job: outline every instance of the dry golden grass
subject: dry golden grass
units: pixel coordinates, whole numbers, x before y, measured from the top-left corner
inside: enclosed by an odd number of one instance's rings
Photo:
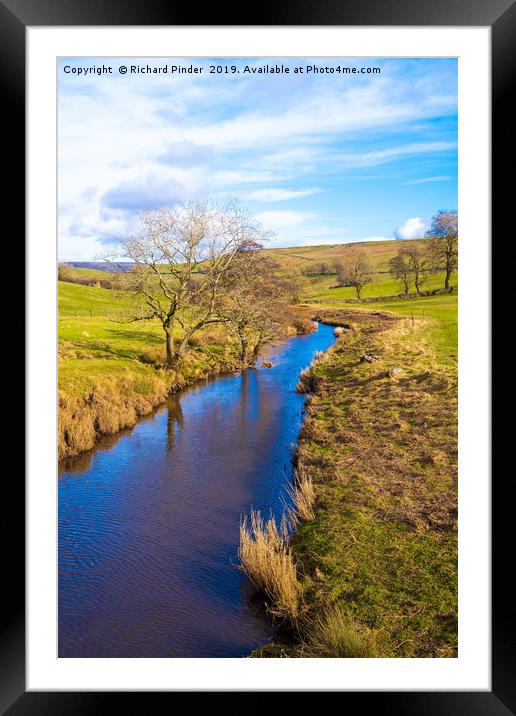
[[[315,515],[314,510],[315,496],[315,492],[312,480],[310,475],[302,465],[298,464],[294,478],[294,482],[289,492],[292,501],[294,505],[294,509],[291,513],[291,521],[296,522],[300,519],[307,521],[314,519]]]
[[[296,392],[301,394],[308,393],[313,391],[314,387],[312,380],[312,375],[310,367],[303,369],[300,373],[298,382],[296,386]]]
[[[139,418],[149,413],[159,404],[165,400],[169,391],[167,384],[156,376],[144,393],[128,378],[123,381],[107,380],[92,387],[88,393],[80,396],[71,396],[59,390],[58,403],[58,459],[70,457],[93,448],[98,437],[102,435],[111,435],[125,428],[134,426]]]
[[[326,353],[321,351],[317,351],[310,365],[301,371],[299,376],[299,380],[296,386],[296,393],[312,393],[316,392],[318,385],[318,379],[314,372],[315,367],[324,363],[326,359]]]
[[[267,609],[274,615],[294,621],[299,617],[301,598],[301,590],[297,575],[296,568],[288,542],[288,526],[284,516],[279,527],[273,517],[265,521],[259,511],[251,510],[250,517],[242,520],[240,530],[239,558],[242,568],[254,585],[268,597]]]

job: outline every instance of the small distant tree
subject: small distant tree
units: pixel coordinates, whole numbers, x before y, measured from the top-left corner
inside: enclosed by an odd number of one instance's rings
[[[389,268],[391,276],[399,281],[404,295],[406,296],[409,292],[409,285],[412,272],[411,266],[407,255],[401,249],[396,256],[392,257],[389,261]]]
[[[401,248],[400,254],[406,262],[410,270],[410,273],[413,278],[417,294],[421,294],[421,289],[423,285],[428,279],[432,272],[432,261],[429,252],[422,249],[416,244]]]
[[[456,211],[446,211],[442,210],[432,217],[430,226],[426,234],[431,237],[430,253],[436,267],[444,268],[445,274],[445,280],[444,287],[446,291],[450,291],[450,279],[453,272],[457,270],[458,264],[458,215]]]
[[[372,268],[368,261],[364,252],[358,251],[353,249],[349,249],[342,261],[337,266],[337,279],[339,285],[354,287],[358,300],[361,300],[361,292],[364,286],[372,282]]]
[[[192,335],[206,326],[224,320],[220,312],[223,281],[233,263],[246,252],[247,248],[267,238],[267,233],[235,202],[221,208],[207,202],[193,202],[141,214],[139,229],[134,235],[123,241],[120,250],[107,258],[111,261],[129,261],[133,266],[131,270],[119,275],[119,287],[132,293],[144,307],[144,311],[136,309],[124,320],[131,321],[154,318],[160,321],[165,335],[167,367],[171,367],[175,361],[181,359]]]

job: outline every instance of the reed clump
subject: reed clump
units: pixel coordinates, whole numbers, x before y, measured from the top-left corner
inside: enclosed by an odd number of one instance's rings
[[[326,361],[326,353],[321,351],[317,351],[310,365],[301,371],[299,376],[299,380],[296,386],[296,393],[313,393],[317,391],[319,384],[319,377],[314,373],[314,369]]]
[[[315,517],[314,507],[315,501],[315,491],[311,476],[303,466],[298,465],[294,478],[294,483],[288,492],[295,508],[291,511],[291,521],[296,523],[301,519],[305,521],[312,521]]]
[[[240,527],[240,542],[238,555],[242,568],[254,585],[266,595],[269,601],[266,608],[274,615],[295,622],[299,616],[301,603],[301,585],[297,577],[296,567],[289,544],[288,523],[285,515],[278,526],[272,515],[268,520],[264,519],[259,511],[251,510],[250,516],[242,519]]]

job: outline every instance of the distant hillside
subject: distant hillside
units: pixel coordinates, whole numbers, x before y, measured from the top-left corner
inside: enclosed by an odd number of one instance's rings
[[[362,252],[366,255],[372,270],[373,281],[364,288],[363,297],[368,298],[398,295],[401,289],[400,284],[389,273],[389,260],[396,255],[401,248],[416,245],[422,248],[429,242],[429,237],[400,241],[395,240],[281,248],[267,248],[262,251],[277,263],[281,274],[296,281],[299,286],[304,300],[329,300],[355,298],[354,288],[337,286],[335,265],[344,260],[347,251],[352,248]],[[114,274],[117,268],[106,262],[69,262],[60,265],[59,277],[61,281],[105,288],[118,288]],[[443,279],[440,271],[428,276],[423,288],[426,292],[443,288]],[[128,271],[133,264],[125,261],[117,264],[121,271]],[[452,286],[457,287],[457,273],[452,280]]]
[[[265,249],[265,253],[269,254],[278,263],[296,273],[300,273],[311,265],[326,263],[332,266],[343,259],[347,250],[351,247],[366,254],[374,272],[383,273],[389,270],[389,259],[395,256],[403,246],[414,245],[423,246],[429,241],[428,237],[402,241],[393,240],[312,246],[307,246],[271,249]]]
[[[388,272],[388,265],[389,259],[396,255],[400,248],[404,246],[418,244],[423,245],[428,241],[427,237],[403,241],[391,240],[372,242],[359,242],[344,244],[338,244],[264,249],[264,253],[269,255],[286,268],[300,272],[312,264],[325,262],[331,265],[342,260],[347,249],[352,247],[364,252],[367,256],[375,272]],[[83,270],[91,270],[111,273],[130,270],[133,264],[129,262],[120,262],[115,265],[103,261],[63,262],[68,266]]]
[[[80,269],[90,269],[110,273],[129,271],[133,264],[130,262],[118,262],[115,266],[105,261],[101,261],[99,262],[63,262],[68,266]]]
[[[402,246],[418,244],[424,245],[428,241],[427,237],[403,241],[390,240],[374,242],[359,242],[344,244],[338,244],[264,249],[264,253],[269,255],[286,268],[299,272],[311,265],[324,262],[333,265],[342,260],[347,250],[352,247],[366,254],[375,272],[387,272],[389,259],[396,255]],[[63,262],[68,266],[78,269],[100,271],[110,273],[130,270],[133,265],[131,262],[119,262],[115,265],[105,261],[75,262]]]

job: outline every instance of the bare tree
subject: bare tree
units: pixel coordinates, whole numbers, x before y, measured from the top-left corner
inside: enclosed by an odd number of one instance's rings
[[[409,285],[412,272],[411,266],[407,256],[401,249],[396,256],[392,257],[389,261],[389,268],[391,276],[399,281],[402,287],[403,295],[407,295],[409,291]]]
[[[407,263],[414,281],[417,294],[421,294],[421,288],[428,279],[433,270],[431,258],[428,252],[419,248],[417,244],[412,244],[409,246],[403,247],[400,252],[404,259]]]
[[[290,318],[288,305],[295,287],[291,282],[278,276],[278,265],[253,247],[249,247],[238,254],[226,273],[220,311],[227,325],[240,343],[240,358],[243,366],[247,367],[255,362],[263,345],[284,335],[285,328]]]
[[[446,211],[442,210],[432,217],[430,227],[427,232],[428,236],[432,237],[430,250],[435,265],[445,270],[445,290],[450,291],[450,279],[453,272],[457,270],[458,264],[458,216],[456,211]]]
[[[119,277],[121,287],[139,298],[146,311],[134,311],[126,320],[130,321],[152,318],[160,320],[165,335],[167,366],[171,367],[176,360],[181,359],[191,337],[204,326],[224,320],[220,313],[223,278],[236,258],[248,247],[266,239],[268,233],[234,202],[222,208],[206,202],[194,202],[173,207],[141,213],[139,229],[136,234],[123,241],[120,251],[114,256],[108,257],[110,261],[123,260],[132,262],[133,268]]]
[[[348,249],[342,262],[337,265],[337,276],[339,285],[354,287],[358,300],[361,300],[361,292],[364,286],[372,282],[372,268],[367,259],[365,253],[354,249]]]

